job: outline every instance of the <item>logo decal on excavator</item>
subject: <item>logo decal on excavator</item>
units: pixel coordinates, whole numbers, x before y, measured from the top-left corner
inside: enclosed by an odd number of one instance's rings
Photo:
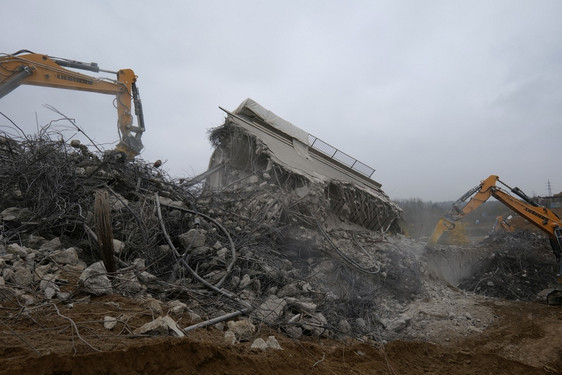
[[[78,77],[69,76],[58,73],[57,72],[56,77],[59,79],[73,82],[90,85],[92,85],[95,83],[91,80],[89,80]]]
[[[550,219],[546,217],[526,207],[524,207],[525,211],[526,211],[535,216],[543,220],[543,222],[545,225],[548,221]]]

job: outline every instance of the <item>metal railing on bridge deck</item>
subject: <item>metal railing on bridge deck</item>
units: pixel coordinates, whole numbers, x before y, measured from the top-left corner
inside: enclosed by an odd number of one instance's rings
[[[354,158],[330,145],[329,144],[310,134],[308,134],[309,146],[314,149],[335,160],[345,165],[355,171],[370,178],[376,169],[370,167]]]

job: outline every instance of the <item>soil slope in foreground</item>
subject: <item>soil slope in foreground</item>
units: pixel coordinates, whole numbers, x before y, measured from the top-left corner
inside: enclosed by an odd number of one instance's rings
[[[550,307],[539,303],[492,301],[486,302],[497,316],[496,322],[481,334],[447,345],[416,341],[394,341],[381,346],[355,341],[305,340],[295,341],[266,328],[256,334],[265,339],[270,335],[276,336],[283,350],[250,349],[251,341],[228,346],[224,342],[223,333],[213,328],[194,331],[186,338],[138,338],[118,337],[104,338],[102,324],[97,332],[93,329],[84,339],[99,352],[86,347],[66,325],[57,333],[32,332],[18,337],[18,344],[8,330],[25,331],[25,327],[3,327],[1,342],[0,374],[186,374],[190,373],[213,374],[400,374],[562,374],[562,310],[558,307]],[[135,311],[136,302],[120,297],[105,297],[63,313],[79,325],[83,322],[99,320],[110,305]],[[35,344],[52,348],[50,354],[37,356],[28,344],[29,337]],[[52,313],[52,322],[45,318],[42,325],[61,324],[60,317]]]

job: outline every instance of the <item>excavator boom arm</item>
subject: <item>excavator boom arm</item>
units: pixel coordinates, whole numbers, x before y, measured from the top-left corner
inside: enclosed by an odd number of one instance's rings
[[[461,219],[469,213],[482,205],[482,204],[489,199],[492,194],[492,188],[499,179],[497,176],[492,175],[475,187],[471,189],[460,197],[453,205],[449,213],[439,220],[430,239],[427,244],[427,246],[432,247],[436,245],[443,233],[455,229],[455,222]]]
[[[470,190],[454,203],[452,208],[449,213],[439,220],[433,233],[427,244],[428,247],[432,247],[436,244],[443,233],[455,229],[455,222],[483,204],[487,200],[491,197],[493,197],[530,222],[547,234],[549,238],[553,252],[558,262],[558,280],[562,283],[562,220],[551,210],[536,203],[518,188],[512,188],[500,181],[498,176],[491,175],[478,186]],[[516,198],[496,185],[498,182],[502,184],[518,197]],[[470,198],[466,204],[463,203]]]
[[[76,61],[55,58],[45,55],[30,53],[22,54],[17,53],[12,55],[0,56],[0,99],[22,84],[92,92],[115,95],[118,114],[118,127],[121,141],[116,148],[133,157],[139,154],[143,147],[141,137],[145,129],[141,103],[136,86],[136,77],[133,71],[129,69],[124,69],[114,72],[102,70],[94,63],[84,63]],[[97,72],[116,73],[116,80],[93,77],[64,68],[66,67]],[[133,127],[133,118],[131,108],[133,102],[139,125]]]

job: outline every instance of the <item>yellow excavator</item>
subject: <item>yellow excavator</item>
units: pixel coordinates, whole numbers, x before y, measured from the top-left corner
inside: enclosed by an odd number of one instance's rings
[[[504,219],[503,216],[500,216],[496,217],[496,221],[493,228],[493,232],[496,233],[501,233],[499,232],[507,233],[512,232],[515,230],[514,226],[510,224],[509,220],[511,220],[513,215],[509,215],[508,217]]]
[[[120,139],[116,149],[123,152],[130,157],[135,157],[141,152],[143,145],[141,140],[142,134],[145,130],[142,106],[136,82],[137,77],[131,69],[123,69],[116,71],[100,69],[97,63],[87,63],[39,54],[26,50],[21,50],[13,54],[0,54],[0,99],[21,85],[32,85],[116,95],[115,104],[118,114],[117,122]],[[76,72],[67,68],[114,74],[116,79],[94,77]],[[133,117],[131,107],[133,102],[138,125],[133,127]]]
[[[458,199],[453,205],[450,211],[439,220],[427,245],[430,249],[435,246],[444,232],[455,230],[457,222],[469,213],[480,206],[491,197],[493,197],[543,231],[548,237],[558,265],[557,281],[562,284],[562,220],[551,210],[538,204],[517,187],[512,188],[501,181],[497,175],[491,175]],[[562,305],[562,290],[555,290],[547,295],[547,304],[552,305]],[[502,184],[508,191],[499,187],[498,183]]]

